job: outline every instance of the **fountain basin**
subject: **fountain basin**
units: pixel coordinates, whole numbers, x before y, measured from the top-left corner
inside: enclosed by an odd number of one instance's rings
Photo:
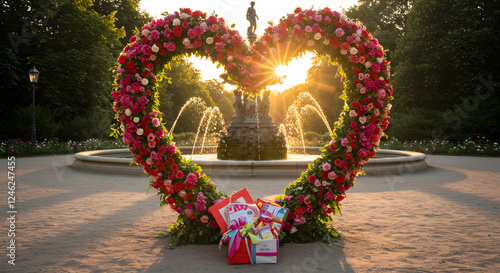
[[[306,147],[306,151],[307,155],[295,154],[289,154],[289,160],[246,161],[228,160],[216,160],[216,154],[203,154],[198,158],[196,153],[191,160],[199,165],[207,175],[238,176],[242,177],[255,176],[264,176],[299,177],[301,173],[307,169],[308,164],[312,164],[314,160],[320,154],[319,147]],[[74,155],[73,167],[93,171],[99,171],[111,173],[136,174],[140,175],[144,173],[142,166],[135,165],[132,161],[132,156],[130,151],[126,149],[114,149],[112,150],[102,150],[81,152]],[[407,151],[381,149],[377,152],[376,156],[364,164],[364,170],[367,175],[396,175],[415,172],[427,168],[426,155],[422,153]],[[178,147],[186,159],[191,158],[192,147]],[[304,151],[303,147],[291,147],[292,152],[299,150]],[[217,147],[207,147],[203,150],[212,151]],[[196,148],[195,153],[200,151],[200,148]]]

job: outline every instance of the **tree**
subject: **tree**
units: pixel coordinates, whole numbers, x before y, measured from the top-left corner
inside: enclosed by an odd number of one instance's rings
[[[412,108],[419,108],[443,112],[459,108],[463,99],[484,97],[480,93],[486,93],[484,86],[482,91],[475,87],[482,85],[481,79],[487,79],[493,76],[492,82],[498,82],[498,73],[500,69],[498,48],[500,48],[500,29],[496,26],[500,25],[500,1],[492,0],[487,1],[473,0],[421,0],[415,2],[408,19],[407,32],[399,42],[394,57],[398,64],[395,68],[395,73],[392,81],[397,99],[394,104],[395,112],[401,114]],[[463,125],[474,122],[470,119],[475,116],[483,116],[487,113],[492,112],[497,113],[500,109],[498,92],[490,92],[489,98],[481,100],[467,113],[460,115],[455,115],[453,119],[447,119],[443,115],[441,123],[435,124],[435,128],[443,128],[443,122],[448,124],[455,131],[470,132],[469,128],[458,128],[457,124]],[[489,126],[478,128],[478,133],[497,138],[490,129],[499,127],[498,119],[492,119]]]
[[[169,78],[169,82],[164,81],[159,88],[160,94],[160,109],[165,115],[166,120],[168,123],[167,128],[170,128],[181,109],[191,97],[200,97],[205,103],[206,107],[213,107],[215,104],[205,86],[201,80],[200,71],[195,68],[191,62],[182,59],[171,64],[170,70],[165,70],[165,75]],[[199,121],[203,114],[203,109],[199,107],[188,107],[182,114],[176,126],[175,132],[194,132],[198,129]],[[170,97],[169,99],[161,99],[165,96]]]
[[[397,40],[405,34],[408,15],[415,0],[359,0],[357,5],[351,7],[343,12],[354,21],[359,21],[368,31],[374,35],[384,47],[386,49],[388,49],[387,56],[388,61],[392,61],[392,54],[396,49]]]
[[[14,21],[8,23],[10,29],[2,28],[2,32],[14,38],[16,42],[11,44],[17,58],[17,62],[7,50],[7,59],[2,59],[0,67],[9,67],[10,70],[2,70],[2,74],[10,75],[13,87],[18,89],[8,90],[15,95],[8,100],[21,103],[20,107],[29,105],[31,101],[31,89],[27,87],[27,72],[17,79],[13,76],[16,71],[28,71],[32,66],[36,66],[41,72],[36,97],[37,104],[50,108],[56,114],[55,119],[63,125],[59,136],[63,139],[85,137],[85,132],[91,132],[93,128],[83,128],[83,123],[73,123],[74,118],[87,116],[95,121],[95,113],[102,113],[99,119],[112,119],[111,100],[110,92],[114,75],[111,69],[116,61],[116,49],[121,47],[118,39],[124,37],[124,31],[116,28],[114,13],[103,16],[92,10],[93,0],[82,0],[80,1],[3,1],[2,6],[2,14],[9,14],[9,19]],[[14,60],[6,65],[6,60]]]
[[[135,30],[136,28],[140,30],[143,25],[152,19],[150,15],[146,12],[140,10],[140,0],[95,0],[93,5],[93,9],[98,13],[102,15],[108,15],[116,11],[115,17],[117,18],[116,24],[115,24],[118,29],[123,27],[126,33],[125,36],[120,39],[120,42],[125,46],[128,42],[130,37],[135,34]]]
[[[219,109],[223,116],[226,124],[230,122],[232,116],[235,115],[235,110],[232,105],[234,98],[234,93],[226,91],[224,87],[224,83],[220,80],[216,79],[212,79],[204,81],[205,88],[206,88],[215,104]]]

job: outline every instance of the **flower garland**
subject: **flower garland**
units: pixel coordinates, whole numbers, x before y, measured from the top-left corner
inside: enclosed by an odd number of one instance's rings
[[[294,12],[281,19],[278,25],[267,28],[264,35],[249,47],[238,32],[227,27],[223,18],[189,9],[184,9],[144,25],[140,33],[135,34],[118,58],[117,75],[113,92],[114,106],[123,136],[123,140],[133,154],[135,162],[142,165],[150,180],[151,187],[157,190],[162,206],[168,204],[170,208],[179,213],[178,225],[171,227],[172,244],[196,243],[200,244],[216,242],[220,236],[220,230],[207,208],[225,197],[195,163],[185,160],[173,144],[172,137],[165,134],[166,130],[158,109],[157,74],[170,62],[185,54],[194,54],[207,57],[223,66],[233,81],[247,94],[258,95],[265,87],[278,81],[270,67],[278,59],[286,62],[306,51],[313,51],[320,55],[326,55],[341,66],[345,75],[344,97],[346,104],[340,118],[336,123],[332,141],[323,148],[321,155],[275,202],[292,210],[279,238],[284,242],[308,242],[320,239],[328,241],[339,234],[327,223],[333,220],[329,214],[340,212],[340,202],[345,198],[345,191],[354,185],[355,176],[361,173],[363,164],[373,157],[378,147],[379,141],[387,127],[392,88],[389,82],[389,68],[382,49],[377,40],[358,24],[349,21],[346,16],[326,8],[317,11],[297,8]]]

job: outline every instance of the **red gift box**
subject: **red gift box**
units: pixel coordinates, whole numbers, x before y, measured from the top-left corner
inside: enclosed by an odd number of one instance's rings
[[[229,257],[229,246],[227,250],[228,262],[230,264],[250,264],[250,257],[251,253],[248,252],[251,251],[251,240],[243,238],[242,238],[240,242],[240,246],[239,247],[234,253],[232,258]],[[229,238],[228,242],[228,246],[230,245],[231,241]]]

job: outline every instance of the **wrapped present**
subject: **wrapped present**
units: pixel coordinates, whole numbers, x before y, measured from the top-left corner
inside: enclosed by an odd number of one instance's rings
[[[263,240],[259,240],[259,244],[252,244],[250,239],[244,237],[240,242],[238,250],[235,251],[232,258],[228,256],[228,264],[248,264],[271,263],[278,263],[278,246],[279,244],[278,239]],[[230,241],[227,243],[230,244]],[[229,247],[228,252],[229,254]]]
[[[248,192],[246,188],[244,188],[239,191],[219,202],[210,207],[209,206],[209,211],[214,217],[217,223],[221,229],[223,233],[228,231],[227,227],[229,223],[228,215],[226,212],[226,208],[230,203],[251,204],[255,204],[255,203]]]

